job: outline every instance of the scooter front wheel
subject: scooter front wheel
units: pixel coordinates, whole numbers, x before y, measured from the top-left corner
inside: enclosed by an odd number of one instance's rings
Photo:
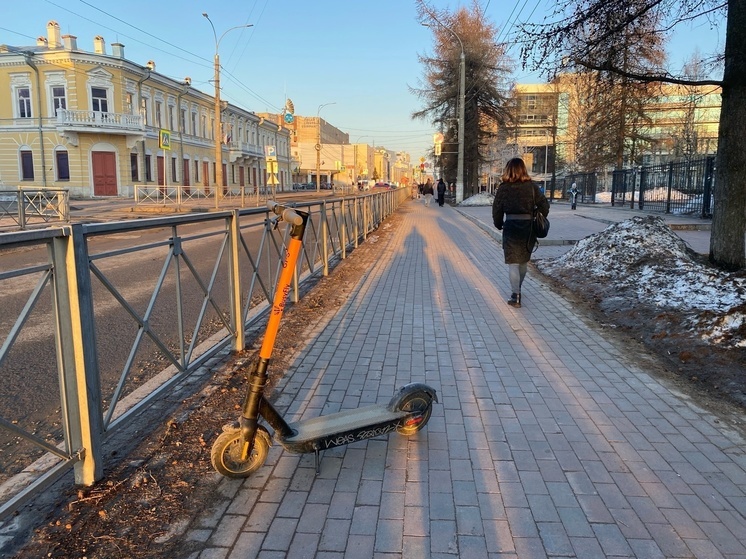
[[[427,392],[419,391],[407,395],[402,399],[397,407],[399,411],[409,412],[411,415],[406,418],[397,428],[397,432],[404,436],[408,436],[412,435],[425,427],[430,418],[432,411],[432,397]]]
[[[252,473],[257,470],[265,463],[271,443],[271,438],[267,430],[262,426],[258,425],[251,454],[245,459],[241,459],[241,433],[238,427],[225,430],[218,437],[214,443],[211,452],[211,462],[216,471],[225,477],[234,478],[242,478],[247,477]]]

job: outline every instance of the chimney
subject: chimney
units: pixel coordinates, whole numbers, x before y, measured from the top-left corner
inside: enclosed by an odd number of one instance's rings
[[[73,51],[77,51],[77,37],[69,34],[62,36],[64,46],[66,50]]]
[[[120,43],[116,42],[118,43],[112,43],[111,48],[112,46],[112,55],[117,58],[123,59],[125,58],[124,53],[124,45]]]
[[[41,47],[45,47],[48,46],[47,40],[45,37],[41,36],[39,36],[36,41],[36,45]]]
[[[99,54],[106,54],[105,41],[102,36],[98,35],[98,36],[94,37],[94,53]]]
[[[61,47],[60,36],[60,29],[59,25],[56,21],[50,20],[47,25],[48,47],[51,49],[56,49]]]

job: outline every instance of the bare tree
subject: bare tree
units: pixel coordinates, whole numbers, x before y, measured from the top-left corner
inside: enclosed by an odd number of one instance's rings
[[[746,126],[746,0],[558,0],[554,13],[547,16],[546,23],[524,26],[525,47],[521,56],[525,64],[553,71],[570,63],[594,70],[609,72],[636,82],[650,83],[659,82],[687,85],[712,85],[721,87],[722,99],[719,128],[710,255],[711,262],[727,270],[740,270],[746,268],[746,151],[740,147],[742,131]],[[620,65],[617,61],[595,57],[597,47],[610,40],[619,40],[650,12],[662,14],[659,26],[651,32],[662,37],[676,25],[706,18],[714,22],[724,15],[726,24],[725,47],[723,53],[715,53],[707,61],[711,64],[723,61],[723,79],[692,79],[663,67],[656,71]],[[604,29],[598,24],[609,9],[626,15]]]
[[[458,137],[459,68],[462,45],[465,59],[464,150],[464,195],[477,193],[480,165],[487,160],[484,155],[485,148],[494,138],[496,129],[509,120],[510,116],[505,107],[508,78],[511,68],[504,46],[496,42],[497,28],[487,21],[477,0],[473,0],[470,10],[463,7],[453,13],[432,8],[423,0],[415,0],[420,21],[433,30],[434,55],[420,55],[419,59],[424,68],[424,86],[409,89],[423,101],[424,107],[411,115],[417,119],[427,119],[443,131],[445,139],[441,164],[446,180],[453,181],[456,177]]]

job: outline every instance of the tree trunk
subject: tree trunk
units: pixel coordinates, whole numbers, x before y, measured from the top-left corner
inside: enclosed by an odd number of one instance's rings
[[[728,7],[723,84],[714,194],[714,202],[710,249],[710,261],[727,270],[735,271],[746,268],[746,150],[743,146],[743,137],[746,130],[746,53],[746,0],[728,0]]]

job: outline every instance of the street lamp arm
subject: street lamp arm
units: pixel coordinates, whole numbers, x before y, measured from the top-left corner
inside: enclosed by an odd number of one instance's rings
[[[214,25],[206,12],[201,13],[208,21],[211,26],[213,33],[216,46],[216,51],[218,42],[216,31]]]
[[[232,27],[228,29],[221,35],[219,39],[217,39],[216,45],[216,49],[218,48],[220,43],[225,35],[229,32],[235,29],[246,28],[254,27],[253,26],[253,24],[246,24],[244,25],[240,25]]]
[[[215,43],[215,49],[217,54],[219,49],[219,45],[225,35],[230,31],[236,29],[253,27],[253,24],[247,24],[235,26],[228,29],[223,32],[218,39],[218,37],[214,25],[209,16],[206,12],[202,12],[202,16],[206,18],[210,24],[213,32]]]

